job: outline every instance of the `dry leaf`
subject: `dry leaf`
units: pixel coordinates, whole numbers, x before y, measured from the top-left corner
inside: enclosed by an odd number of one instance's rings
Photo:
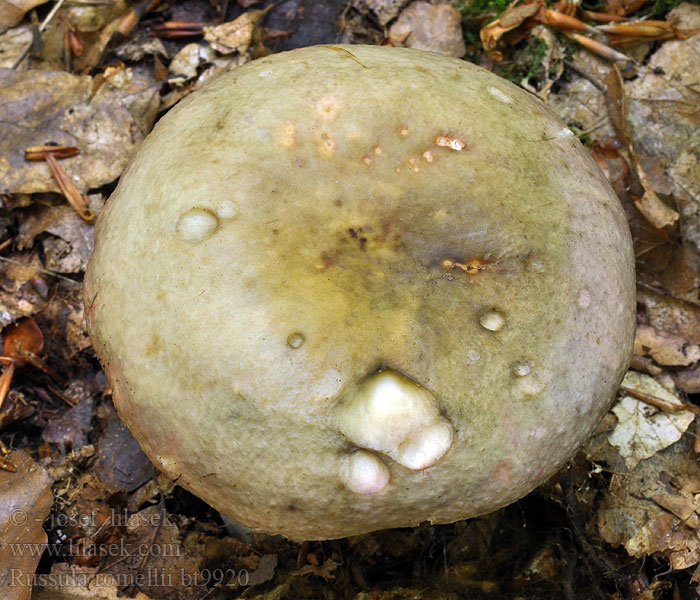
[[[326,559],[322,565],[317,566],[308,564],[296,571],[292,572],[292,575],[302,576],[311,574],[327,580],[336,578],[332,571],[335,571],[340,564],[330,559]]]
[[[624,545],[630,555],[637,557],[653,554],[662,556],[668,560],[672,569],[684,569],[697,563],[700,558],[700,538],[697,531],[700,520],[700,467],[691,448],[692,440],[687,436],[679,442],[647,460],[642,461],[630,472],[612,456],[612,476],[609,490],[603,497],[596,519],[601,537],[608,543]]]
[[[700,360],[700,346],[691,344],[686,338],[663,331],[659,331],[647,325],[639,325],[636,332],[634,350],[635,354],[649,355],[660,365],[686,366]]]
[[[34,462],[32,458],[23,451],[15,451],[7,458],[18,468],[16,473],[0,470],[0,596],[5,600],[28,600],[30,596],[32,577],[47,542],[47,536],[41,525],[49,514],[53,501],[51,489],[51,480],[45,470]]]
[[[65,273],[76,273],[84,271],[93,249],[93,226],[82,220],[70,206],[62,205],[43,207],[39,210],[29,210],[20,225],[17,247],[20,251],[32,247],[37,236],[41,236],[40,242],[43,250],[45,267],[52,272]],[[100,195],[90,195],[88,199],[93,210],[100,211],[104,201]]]
[[[42,352],[44,345],[44,341],[42,333],[40,329],[34,320],[30,318],[24,318],[6,328],[4,332],[4,341],[2,358],[0,358],[0,362],[5,364],[16,363],[19,367],[29,362],[37,366],[38,356]]]
[[[691,343],[700,345],[700,306],[664,295],[658,293],[652,290],[640,287],[637,292],[637,301],[643,309],[649,324],[656,329],[685,338]]]
[[[431,4],[427,2],[419,1],[411,4],[402,12],[389,30],[389,39],[396,45],[403,45],[407,47],[436,52],[456,57],[462,57],[466,52],[461,25],[461,15],[457,9],[447,4]]]
[[[53,564],[49,576],[44,578],[45,584],[37,588],[32,595],[32,600],[117,600],[125,597],[120,591],[120,581],[109,574],[103,574],[97,567],[83,567],[62,562]],[[153,600],[153,597],[139,591],[131,600]]]
[[[666,205],[658,196],[652,187],[641,165],[636,163],[636,170],[640,181],[644,188],[644,194],[640,200],[635,200],[634,203],[637,208],[647,219],[653,226],[659,229],[675,224],[679,218],[679,213]]]
[[[249,573],[247,585],[252,586],[264,583],[273,579],[278,562],[278,558],[276,554],[266,554],[261,557],[255,570]]]
[[[240,54],[245,54],[252,43],[259,23],[262,18],[268,11],[266,10],[251,10],[244,13],[232,21],[213,27],[204,27],[204,37],[211,45],[216,50],[222,54],[230,54],[237,52]]]
[[[480,38],[483,46],[487,53],[494,50],[499,40],[503,35],[519,26],[527,19],[537,14],[543,5],[542,1],[534,3],[512,6],[505,11],[495,20],[480,29]]]
[[[35,28],[29,25],[22,25],[7,31],[0,35],[0,68],[13,68],[15,64],[23,54],[28,46],[32,43],[35,33]],[[20,63],[22,66],[26,65],[26,59]],[[23,68],[19,67],[20,71]]]
[[[46,162],[25,161],[24,150],[34,146],[52,144],[78,147],[81,154],[61,161],[61,165],[81,192],[107,184],[118,178],[130,157],[143,139],[139,126],[139,116],[131,112],[129,104],[138,93],[132,89],[122,91],[105,85],[93,92],[93,78],[56,71],[36,70],[22,72],[0,69],[0,104],[4,113],[0,125],[0,193],[17,193],[58,192],[59,188]],[[158,88],[145,90],[147,96],[158,96]],[[156,113],[152,111],[148,128]]]
[[[667,413],[629,396],[625,396],[613,407],[612,411],[618,419],[618,424],[608,438],[609,443],[617,448],[629,469],[633,469],[640,461],[648,458],[679,440],[695,417],[691,411],[681,411],[673,413]],[[643,393],[659,397],[669,402],[680,403],[679,399],[668,391],[650,376],[628,371],[623,381],[624,386],[638,390]]]
[[[46,2],[46,0],[0,0],[0,33],[18,24],[26,13],[33,8]]]

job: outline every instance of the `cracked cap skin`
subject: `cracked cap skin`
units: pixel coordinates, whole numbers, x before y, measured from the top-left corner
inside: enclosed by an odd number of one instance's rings
[[[448,522],[488,512],[517,500],[553,474],[586,438],[608,408],[631,356],[634,326],[634,279],[631,240],[623,211],[608,182],[578,140],[531,95],[484,70],[463,61],[417,50],[364,46],[318,46],[265,57],[223,75],[179,103],[161,119],[127,169],[98,221],[94,254],[84,280],[88,330],[110,381],[117,411],[153,462],[172,478],[228,516],[250,527],[299,539],[337,538],[384,528]]]

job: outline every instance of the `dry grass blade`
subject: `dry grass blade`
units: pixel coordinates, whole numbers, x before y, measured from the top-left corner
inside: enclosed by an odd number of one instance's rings
[[[81,194],[75,185],[58,163],[52,152],[44,152],[43,154],[61,191],[61,192],[75,210],[86,222],[90,222],[94,221],[96,217],[96,213],[90,209],[87,203],[87,198]]]
[[[689,403],[674,404],[660,397],[642,392],[634,388],[622,385],[620,391],[638,400],[667,412],[673,412],[688,411],[696,414],[700,414],[700,407]]]
[[[66,158],[78,155],[79,153],[79,148],[72,146],[47,146],[38,146],[30,147],[25,149],[25,160],[32,161],[39,161],[46,160],[45,155],[48,153],[58,159]]]

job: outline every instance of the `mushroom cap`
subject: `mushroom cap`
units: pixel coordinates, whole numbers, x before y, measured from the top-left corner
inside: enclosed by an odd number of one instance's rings
[[[587,437],[607,409],[629,362],[633,340],[635,299],[632,244],[623,211],[607,180],[577,138],[533,96],[487,71],[463,61],[417,50],[364,46],[317,46],[265,57],[229,72],[182,101],[162,118],[128,167],[98,221],[94,253],[84,281],[89,332],[109,378],[118,412],[152,461],[173,479],[228,516],[254,528],[299,539],[333,538],[426,521],[444,523],[488,512],[517,500],[554,473]]]

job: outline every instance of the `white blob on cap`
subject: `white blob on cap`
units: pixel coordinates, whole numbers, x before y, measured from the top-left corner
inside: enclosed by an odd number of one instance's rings
[[[392,455],[395,460],[407,468],[415,470],[423,469],[435,463],[451,446],[453,437],[453,429],[449,423],[443,421],[419,430],[414,434],[409,435]]]
[[[512,364],[511,367],[513,374],[519,377],[524,377],[530,374],[532,370],[532,363],[528,361],[519,361]]]
[[[508,104],[512,103],[511,97],[504,92],[497,88],[493,86],[488,86],[487,91],[493,96],[499,100]]]
[[[179,238],[186,242],[193,243],[198,243],[212,236],[218,228],[219,224],[218,218],[211,212],[205,209],[199,208],[195,208],[188,211],[181,216],[176,223],[175,230]]]
[[[372,375],[360,384],[338,405],[336,421],[341,432],[356,445],[384,453],[403,466],[415,470],[423,469],[437,462],[451,446],[453,435],[452,425],[440,415],[437,400],[430,392],[407,377],[391,369],[386,369]]]
[[[216,213],[219,219],[224,220],[233,220],[238,216],[239,210],[238,204],[232,200],[223,200],[217,208]]]
[[[353,492],[365,494],[374,494],[379,492],[388,484],[390,477],[390,473],[388,468],[381,459],[369,451],[360,449],[350,454],[344,462],[341,468],[341,476],[346,487]]]
[[[589,307],[592,302],[592,298],[590,293],[587,289],[582,289],[579,294],[577,299],[577,303],[579,307],[585,309]]]
[[[480,325],[484,328],[490,331],[499,331],[505,324],[505,318],[502,313],[494,309],[492,309],[482,315],[479,320]]]

